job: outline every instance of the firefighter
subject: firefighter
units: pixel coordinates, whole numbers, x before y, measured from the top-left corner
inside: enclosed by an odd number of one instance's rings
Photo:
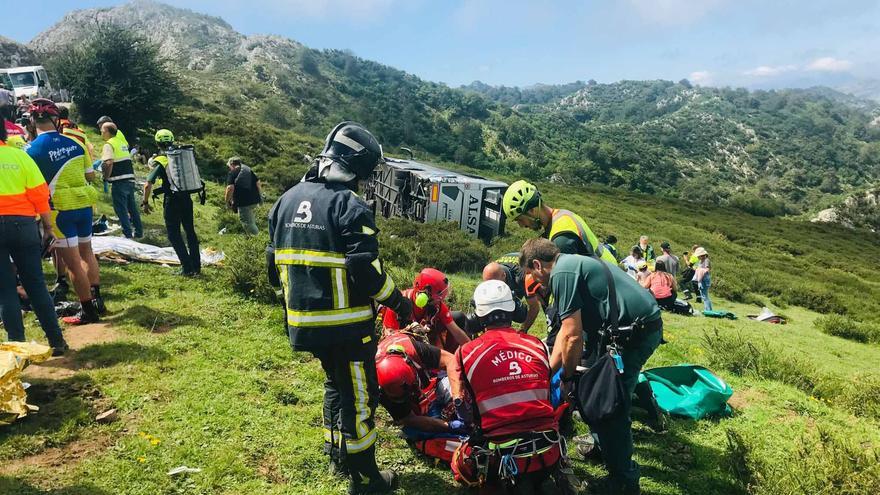
[[[522,179],[513,183],[506,191],[503,198],[503,208],[506,216],[516,221],[520,226],[543,232],[543,237],[550,239],[563,253],[590,256],[604,259],[614,264],[618,263],[612,253],[606,250],[584,220],[578,215],[568,210],[552,208],[544,203],[536,186]]]
[[[356,193],[358,182],[366,179],[383,159],[380,145],[368,130],[355,122],[341,122],[328,134],[322,151],[301,181],[282,195],[269,213],[270,244],[267,248],[267,262],[270,281],[282,290],[286,308],[286,324],[293,351],[309,351],[319,359],[326,374],[323,417],[325,448],[332,470],[350,475],[349,493],[389,492],[396,477],[392,471],[379,471],[375,459],[376,429],[373,416],[379,399],[375,360],[377,345],[374,326],[375,314],[372,301],[385,305],[405,318],[411,314],[411,302],[402,296],[378,259],[377,229],[371,209]]]
[[[405,437],[418,450],[431,457],[450,462],[454,451],[460,443],[460,435],[466,434],[464,423],[455,417],[454,399],[461,399],[461,388],[455,372],[456,363],[454,355],[428,343],[423,335],[405,330],[391,333],[379,343],[376,359],[377,378],[380,390],[379,402],[389,413],[395,422],[401,425]]]
[[[383,317],[383,325],[387,333],[401,329],[401,320],[406,324],[413,322],[419,323],[429,328],[428,339],[431,344],[452,353],[461,345],[467,342],[471,339],[455,321],[451,312],[445,302],[449,289],[448,279],[443,272],[433,268],[424,268],[414,279],[413,287],[404,291],[404,296],[411,301],[413,306],[411,318],[402,318],[391,308],[387,309]]]
[[[553,371],[564,369],[563,379],[571,379],[583,355],[584,339],[585,334],[589,359],[587,367],[607,351],[605,346],[610,343],[616,348],[621,360],[622,401],[613,417],[590,423],[590,429],[598,438],[603,460],[608,470],[607,489],[608,493],[639,494],[639,465],[632,460],[633,446],[631,423],[631,397],[636,388],[641,368],[660,344],[663,324],[659,306],[651,294],[623,272],[592,257],[562,254],[554,244],[544,239],[531,239],[524,244],[521,251],[521,265],[545,286],[549,286],[558,308],[562,324],[550,362]],[[626,327],[629,332],[612,335],[607,330],[613,326],[621,331]],[[617,320],[614,324],[608,320],[616,314]]]
[[[567,467],[562,440],[558,430],[558,412],[551,403],[550,390],[551,371],[547,349],[538,338],[517,331],[511,327],[515,303],[509,287],[501,281],[491,280],[480,283],[474,294],[475,311],[486,330],[484,334],[461,347],[456,354],[459,378],[470,397],[468,405],[459,408],[459,415],[473,423],[473,433],[454,455],[452,466],[457,479],[471,486],[483,485],[484,491],[504,486],[508,491],[528,493],[539,492],[543,483],[553,474],[559,493],[575,493],[566,476],[557,475]]]

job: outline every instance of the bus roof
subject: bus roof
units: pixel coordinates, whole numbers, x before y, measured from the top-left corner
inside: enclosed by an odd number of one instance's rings
[[[479,184],[488,187],[507,187],[506,183],[487,179],[477,175],[455,172],[440,168],[434,165],[408,160],[385,157],[386,164],[391,167],[407,171],[417,176],[427,179],[441,179],[447,182],[453,182]]]

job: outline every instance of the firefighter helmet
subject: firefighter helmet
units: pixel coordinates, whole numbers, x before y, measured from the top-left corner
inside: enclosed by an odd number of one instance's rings
[[[504,194],[502,204],[505,215],[509,218],[514,219],[540,204],[541,196],[536,186],[524,180],[519,180],[510,185]]]
[[[448,279],[444,273],[434,268],[424,268],[415,278],[413,286],[417,304],[421,300],[425,302],[421,307],[423,307],[428,301],[420,294],[424,294],[435,302],[439,302],[445,299],[448,293],[449,285]]]
[[[326,138],[323,151],[318,156],[318,176],[332,182],[349,182],[356,179],[363,180],[369,178],[375,168],[382,160],[382,149],[375,137],[362,125],[354,122],[346,121],[337,125]]]
[[[161,129],[156,132],[154,139],[156,143],[169,144],[174,142],[174,135],[170,130],[166,129]]]
[[[418,378],[414,369],[409,363],[406,355],[401,346],[391,346],[376,364],[377,380],[382,393],[391,400],[397,402],[402,402],[418,391]]]

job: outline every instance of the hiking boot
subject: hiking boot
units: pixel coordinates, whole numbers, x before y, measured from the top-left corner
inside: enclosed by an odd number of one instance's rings
[[[70,349],[68,344],[62,340],[61,342],[51,347],[52,351],[52,356],[55,357],[62,356]]]
[[[349,485],[348,491],[349,495],[375,494],[388,493],[393,491],[396,480],[396,476],[394,472],[390,470],[378,471],[378,476],[371,479],[364,485],[360,479],[359,481],[360,476],[354,476]]]
[[[51,292],[52,294],[53,302],[57,305],[58,303],[66,301],[69,290],[69,284],[64,280],[60,281],[53,288]]]
[[[602,462],[601,449],[596,443],[595,440],[591,434],[587,434],[574,437],[572,441],[575,445],[575,449],[578,454],[582,456],[585,461],[598,463]]]
[[[644,423],[657,433],[665,432],[668,428],[668,418],[665,412],[661,409],[651,388],[650,383],[646,381],[637,384],[634,393],[637,399],[637,406],[645,410],[647,414]]]
[[[99,317],[95,305],[94,300],[82,302],[82,308],[75,316],[61,318],[63,322],[70,325],[81,325],[99,322]]]

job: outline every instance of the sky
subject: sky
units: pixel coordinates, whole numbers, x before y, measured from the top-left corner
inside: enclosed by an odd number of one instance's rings
[[[551,84],[593,79],[603,83],[629,79],[688,79],[700,85],[741,86],[750,88],[803,87],[821,84],[836,86],[861,80],[880,79],[880,0],[532,0],[174,0],[174,5],[221,17],[243,34],[279,34],[315,48],[349,49],[361,57],[402,69],[425,79],[456,86],[478,80],[494,85],[527,86],[537,83]],[[30,0],[29,11],[44,14],[17,16],[14,22],[4,22],[1,34],[25,43],[58,20],[68,10],[124,3],[111,0]]]

